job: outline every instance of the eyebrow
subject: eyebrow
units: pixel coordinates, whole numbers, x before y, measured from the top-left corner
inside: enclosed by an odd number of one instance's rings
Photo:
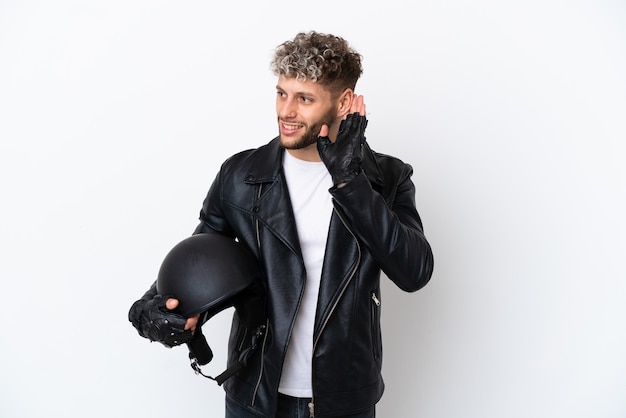
[[[296,91],[295,94],[298,95],[307,96],[316,98],[319,97],[315,94],[309,91]],[[284,92],[286,90],[277,85],[276,84],[276,89]]]

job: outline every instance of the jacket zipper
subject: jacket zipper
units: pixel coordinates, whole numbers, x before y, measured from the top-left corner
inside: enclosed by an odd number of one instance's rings
[[[374,358],[378,360],[380,356],[378,341],[379,329],[378,325],[379,317],[379,311],[381,303],[377,296],[375,291],[371,291],[371,298],[373,304],[371,308],[371,320],[372,346]]]
[[[263,343],[261,349],[261,353],[260,360],[261,364],[260,367],[259,376],[252,395],[252,400],[251,405],[255,405],[256,398],[264,370],[264,353],[266,344],[267,336],[269,333],[269,319],[266,318],[266,331],[263,339]],[[255,222],[257,245],[260,254],[261,245],[260,236],[260,230],[259,221],[256,217]],[[259,186],[257,197],[257,201],[261,197],[263,186],[262,182]]]
[[[349,284],[354,277],[359,267],[361,258],[361,251],[359,242],[355,235],[349,227],[339,211],[335,207],[334,210],[344,226],[352,236],[357,244],[358,256],[356,265],[342,289],[339,295],[335,301],[320,330],[314,342],[312,353],[314,353],[320,337],[328,322]],[[314,390],[314,376],[312,376],[312,396],[311,401],[308,405],[309,408],[310,418],[314,418],[314,397],[315,399]]]
[[[257,243],[257,247],[259,251],[259,255],[260,253],[260,246],[261,248],[260,236],[259,221],[257,217],[255,220],[256,233]],[[260,184],[259,187],[258,193],[256,199],[259,200],[261,196],[263,187],[263,184]]]
[[[269,333],[269,321],[270,320],[266,319],[266,330],[265,334],[263,338],[263,342],[261,347],[261,351],[260,360],[261,365],[258,379],[254,389],[253,394],[251,405],[255,404],[257,392],[260,385],[261,379],[263,375],[264,369],[264,354],[266,345],[267,337]]]
[[[379,299],[377,297],[375,292],[372,292],[372,299],[374,303],[377,307],[380,307],[381,303]]]

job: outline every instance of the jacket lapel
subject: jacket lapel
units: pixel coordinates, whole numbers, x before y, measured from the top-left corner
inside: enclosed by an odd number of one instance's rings
[[[257,186],[253,208],[254,215],[259,221],[297,254],[301,256],[301,252],[295,220],[286,182],[282,173],[282,165],[283,151],[277,137],[265,147],[258,150],[260,156],[254,160],[257,164],[249,168],[244,182]]]
[[[361,249],[357,240],[342,221],[338,209],[334,209],[329,228],[328,238],[322,271],[315,322],[316,326],[314,333],[317,337],[327,317],[332,314],[336,301],[342,297],[346,288],[355,275],[360,259]]]

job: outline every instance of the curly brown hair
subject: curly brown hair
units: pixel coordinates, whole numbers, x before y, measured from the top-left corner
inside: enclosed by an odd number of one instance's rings
[[[294,39],[283,43],[276,48],[270,66],[274,74],[278,76],[293,77],[300,81],[310,80],[326,87],[332,93],[339,94],[347,88],[354,89],[358,80],[362,73],[362,56],[349,46],[343,38],[333,35],[311,31],[307,33],[302,32],[297,34]]]

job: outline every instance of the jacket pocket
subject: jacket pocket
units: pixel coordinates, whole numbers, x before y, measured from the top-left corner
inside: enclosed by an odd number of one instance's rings
[[[380,299],[376,291],[374,290],[370,292],[371,306],[371,331],[372,343],[373,355],[376,360],[380,360],[382,352],[382,338],[380,326],[381,312],[381,304]]]

